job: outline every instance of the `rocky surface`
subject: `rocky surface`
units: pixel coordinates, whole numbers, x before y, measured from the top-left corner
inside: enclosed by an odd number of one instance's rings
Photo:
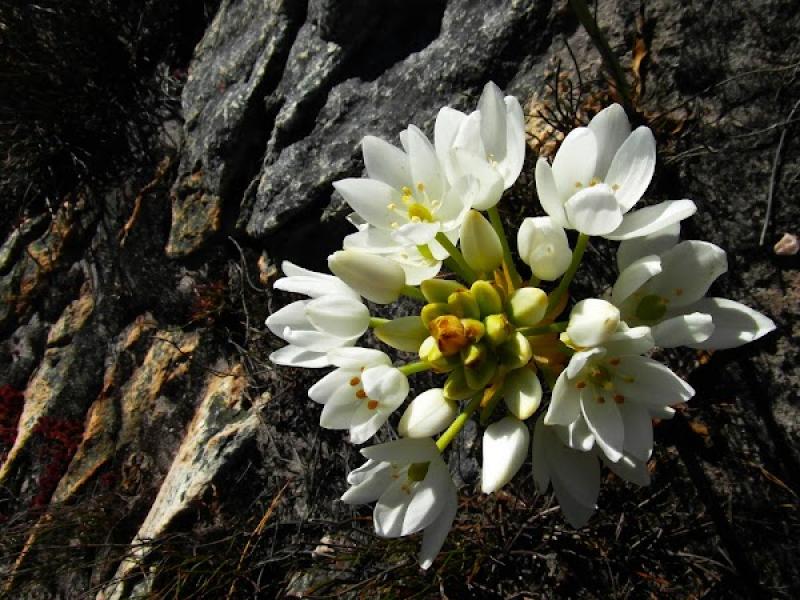
[[[182,95],[182,132],[176,145],[164,144],[165,160],[108,189],[76,193],[51,211],[26,216],[0,245],[0,499],[3,590],[14,598],[263,597],[315,595],[457,597],[797,597],[800,571],[796,562],[800,481],[800,408],[797,403],[798,257],[774,255],[771,245],[800,222],[793,190],[800,174],[793,108],[797,100],[800,13],[791,0],[766,0],[745,4],[598,1],[597,19],[630,80],[635,120],[651,125],[658,138],[660,166],[649,199],[692,197],[700,209],[684,230],[684,237],[708,239],[729,251],[730,271],[717,285],[719,292],[763,311],[777,321],[778,331],[750,348],[713,354],[670,353],[671,363],[699,392],[674,421],[658,425],[652,486],[638,490],[607,476],[597,516],[578,533],[566,527],[550,499],[536,496],[527,476],[488,501],[477,492],[476,431],[469,428],[450,459],[461,486],[461,512],[440,560],[428,574],[418,571],[413,556],[418,539],[383,542],[370,536],[369,512],[337,503],[347,471],[361,462],[340,433],[319,430],[317,409],[304,394],[318,374],[274,367],[265,358],[280,343],[263,332],[263,318],[290,298],[268,288],[283,258],[317,269],[349,229],[331,181],[363,172],[358,142],[366,133],[392,139],[410,121],[429,133],[440,106],[471,107],[489,78],[520,98],[526,107],[531,150],[524,174],[500,206],[509,223],[538,212],[531,179],[535,152],[553,152],[563,130],[582,122],[615,97],[592,42],[564,2],[223,0],[196,48]],[[594,243],[582,285],[607,285],[615,275],[610,247]],[[758,244],[771,187],[773,204],[765,245]]]

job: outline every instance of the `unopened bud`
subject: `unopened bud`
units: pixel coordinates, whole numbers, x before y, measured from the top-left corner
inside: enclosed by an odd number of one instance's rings
[[[485,327],[482,322],[474,319],[462,319],[461,321],[464,328],[465,334],[470,343],[475,343],[481,340],[485,333]]]
[[[552,221],[551,217],[530,217],[523,220],[518,232],[518,247],[520,258],[531,267],[533,274],[542,280],[553,281],[562,276],[569,266],[572,256],[567,237],[563,228]]]
[[[362,296],[367,299],[380,304],[388,304],[398,299],[405,284],[405,273],[400,265],[390,259],[373,254],[351,250],[343,250],[336,252],[328,257],[328,266],[333,273]]]
[[[445,315],[450,314],[450,307],[445,303],[432,303],[424,306],[421,311],[420,316],[424,325],[429,328],[430,322],[439,317]]]
[[[526,365],[531,359],[533,355],[532,349],[526,337],[519,332],[515,332],[507,341],[498,348],[500,363],[508,369],[511,370],[520,368]]]
[[[474,390],[479,390],[484,388],[491,380],[496,370],[497,363],[497,359],[494,353],[489,351],[487,347],[483,344],[473,344],[462,350],[461,354],[467,385]]]
[[[504,400],[510,412],[519,419],[524,421],[533,415],[540,405],[543,393],[541,384],[537,375],[532,369],[526,368],[514,370],[506,377],[503,389]]]
[[[423,340],[419,348],[419,355],[422,360],[432,365],[437,372],[448,372],[461,363],[460,362],[458,355],[449,356],[444,356],[439,348],[438,342],[431,336]]]
[[[486,330],[486,335],[489,341],[493,346],[497,346],[505,342],[514,331],[514,327],[510,324],[505,314],[493,314],[488,316],[484,319],[484,323]]]
[[[429,334],[428,329],[417,315],[398,318],[387,322],[375,327],[374,332],[377,338],[385,343],[399,350],[409,352],[418,352],[421,344]]]
[[[574,347],[586,348],[600,345],[616,331],[620,322],[620,310],[612,304],[604,300],[594,298],[590,298],[579,302],[572,309],[566,332],[566,337]]]
[[[464,291],[455,292],[448,297],[448,305],[451,313],[461,318],[480,319],[480,311],[477,302],[470,292]]]
[[[547,311],[548,299],[546,293],[539,288],[527,287],[516,290],[512,295],[509,302],[510,306],[511,319],[516,325],[521,327],[536,325],[543,319]]]
[[[470,291],[477,303],[482,317],[495,314],[501,313],[503,308],[503,299],[496,286],[489,282],[484,280],[478,280],[471,286]]]
[[[424,392],[412,400],[406,409],[398,425],[398,431],[402,437],[421,438],[433,436],[443,431],[453,420],[456,416],[458,411],[455,401],[446,398],[442,388],[433,388]]]
[[[449,399],[457,401],[466,399],[475,394],[475,391],[468,385],[463,367],[459,367],[451,371],[443,387],[444,395]]]
[[[466,289],[464,285],[457,281],[441,279],[428,279],[421,283],[420,288],[427,301],[431,303],[446,303],[449,296],[453,293],[459,291],[465,291]]]
[[[436,340],[441,351],[444,356],[450,356],[457,353],[468,344],[464,329],[459,318],[453,315],[444,315],[437,318],[430,322],[429,326],[429,330],[431,334]]]
[[[471,210],[466,217],[461,227],[460,238],[461,250],[465,260],[472,269],[482,273],[490,272],[502,264],[503,258],[503,252],[500,240],[492,225],[477,211]]]

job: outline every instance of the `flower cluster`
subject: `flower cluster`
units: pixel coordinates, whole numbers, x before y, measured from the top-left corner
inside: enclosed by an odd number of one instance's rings
[[[652,420],[671,418],[674,405],[688,401],[695,392],[671,370],[648,356],[655,347],[730,348],[752,341],[775,329],[772,320],[735,301],[705,296],[713,281],[728,269],[724,250],[700,240],[679,241],[680,222],[697,211],[691,199],[668,201],[636,209],[650,183],[656,164],[656,141],[647,126],[632,130],[623,108],[614,104],[566,136],[552,162],[539,158],[535,174],[538,197],[547,216],[525,218],[515,239],[518,258],[531,270],[530,278],[520,276],[496,204],[521,173],[526,145],[520,103],[489,82],[472,114],[443,107],[436,120],[433,143],[413,124],[400,134],[401,147],[368,135],[362,144],[367,177],[341,180],[333,185],[353,210],[350,220],[357,229],[327,261],[333,275],[311,272],[287,262],[275,288],[308,296],[279,310],[266,320],[271,331],[289,343],[271,355],[274,364],[313,368],[336,367],[309,389],[309,398],[322,405],[320,426],[348,430],[352,444],[365,444],[407,400],[410,375],[427,370],[441,375],[441,386],[423,392],[408,403],[397,424],[398,439],[362,449],[366,462],[347,476],[350,487],[341,499],[349,504],[374,503],[374,528],[379,536],[396,537],[423,531],[420,564],[428,568],[441,548],[457,512],[457,492],[443,457],[448,446],[473,415],[483,425],[481,490],[489,495],[510,482],[532,452],[533,478],[540,494],[552,487],[566,520],[577,528],[585,524],[596,507],[602,464],[627,481],[646,486],[653,443]],[[569,288],[591,236],[620,241],[617,256],[619,278],[603,297],[570,302]],[[421,302],[418,314],[390,320],[372,317],[364,301],[391,304],[403,294]],[[383,343],[419,358],[398,366],[381,350],[357,347],[357,341],[369,327]]]

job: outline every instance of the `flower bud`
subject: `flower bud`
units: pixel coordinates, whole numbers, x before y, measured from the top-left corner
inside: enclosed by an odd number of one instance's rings
[[[531,267],[533,274],[542,280],[553,281],[562,276],[569,266],[572,258],[572,254],[566,234],[563,228],[552,221],[551,217],[531,217],[523,220],[519,230],[517,239],[520,258]]]
[[[493,346],[497,346],[505,342],[514,332],[514,328],[503,313],[499,314],[493,314],[486,317],[484,323],[486,330],[486,335],[489,341]]]
[[[437,372],[448,372],[461,363],[457,355],[451,356],[444,356],[439,348],[438,342],[431,336],[423,340],[419,348],[419,355],[422,360],[432,365]]]
[[[477,302],[469,291],[463,291],[455,292],[448,297],[448,305],[451,313],[461,318],[480,319],[480,311]]]
[[[451,315],[445,315],[435,318],[429,325],[429,329],[432,336],[436,339],[439,348],[444,356],[450,356],[456,354],[468,344],[464,329],[458,317]]]
[[[430,322],[438,317],[450,314],[450,307],[445,303],[431,303],[425,305],[422,309],[420,315],[423,323],[426,327],[430,327]]]
[[[467,383],[465,373],[463,367],[459,367],[450,372],[443,389],[444,394],[447,398],[455,401],[467,399],[475,394],[475,390],[469,387]]]
[[[511,480],[523,464],[527,455],[530,439],[530,434],[526,425],[514,417],[508,416],[492,424],[485,430],[483,438],[483,460],[481,480],[481,488],[484,493],[491,493],[499,489]]]
[[[466,217],[461,227],[460,238],[461,250],[465,260],[471,268],[479,272],[491,272],[501,264],[503,259],[503,251],[499,237],[489,222],[477,211],[471,210]]]
[[[500,363],[509,370],[517,369],[526,365],[531,359],[533,355],[532,349],[526,337],[519,332],[515,332],[509,339],[498,348],[498,352]]]
[[[446,429],[457,415],[458,410],[455,402],[446,398],[442,388],[434,388],[424,392],[411,401],[400,420],[398,427],[398,432],[402,437],[419,438],[429,437],[437,434]]]
[[[510,412],[519,419],[523,421],[532,416],[540,405],[543,393],[541,384],[537,375],[532,369],[522,368],[511,372],[506,378],[503,390],[504,400]]]
[[[420,288],[428,303],[446,303],[449,296],[453,293],[459,291],[465,291],[466,289],[464,285],[457,281],[442,279],[428,279],[421,283]]]
[[[379,304],[388,304],[398,299],[405,284],[405,273],[400,265],[389,259],[378,255],[352,250],[344,250],[336,252],[328,257],[328,266],[334,274],[365,298]]]
[[[548,299],[546,293],[542,290],[538,288],[527,287],[516,290],[511,296],[509,302],[511,319],[514,324],[521,327],[536,325],[543,319],[547,311]]]
[[[497,359],[494,353],[489,351],[487,347],[483,344],[473,344],[461,351],[461,356],[464,366],[464,372],[467,384],[472,390],[480,390],[487,386],[494,375],[497,367]]]
[[[429,335],[428,331],[419,316],[408,316],[392,320],[375,327],[374,332],[378,339],[391,346],[399,350],[409,352],[418,352],[421,344]]]
[[[565,343],[569,342],[573,347],[586,348],[600,345],[616,331],[620,322],[620,310],[612,304],[604,300],[593,298],[579,301],[572,309],[566,331]]]
[[[475,343],[481,340],[485,333],[485,326],[481,321],[473,319],[462,319],[461,322],[467,338],[470,343]]]
[[[495,314],[501,313],[503,308],[503,299],[496,286],[489,282],[484,280],[478,280],[471,286],[470,291],[477,303],[482,317]]]

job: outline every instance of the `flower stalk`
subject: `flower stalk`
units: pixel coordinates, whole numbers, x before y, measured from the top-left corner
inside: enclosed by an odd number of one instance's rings
[[[460,251],[450,240],[447,236],[440,232],[436,234],[435,240],[448,252],[450,257],[457,267],[454,271],[459,277],[463,279],[469,284],[471,284],[478,279],[476,274],[467,263]]]
[[[500,240],[503,250],[504,264],[508,271],[514,287],[519,287],[522,282],[521,277],[516,269],[511,252],[510,246],[507,238],[503,224],[496,205],[487,210],[490,221]]]
[[[551,316],[552,311],[556,308],[569,287],[579,267],[590,237],[582,232],[579,236],[575,246],[570,264],[567,270],[564,274],[556,289],[550,295],[548,305],[547,316]]]
[[[443,452],[461,431],[466,423],[479,406],[481,402],[482,394],[480,393],[473,396],[461,413],[457,416],[447,430],[446,429],[435,443],[440,452]]]

